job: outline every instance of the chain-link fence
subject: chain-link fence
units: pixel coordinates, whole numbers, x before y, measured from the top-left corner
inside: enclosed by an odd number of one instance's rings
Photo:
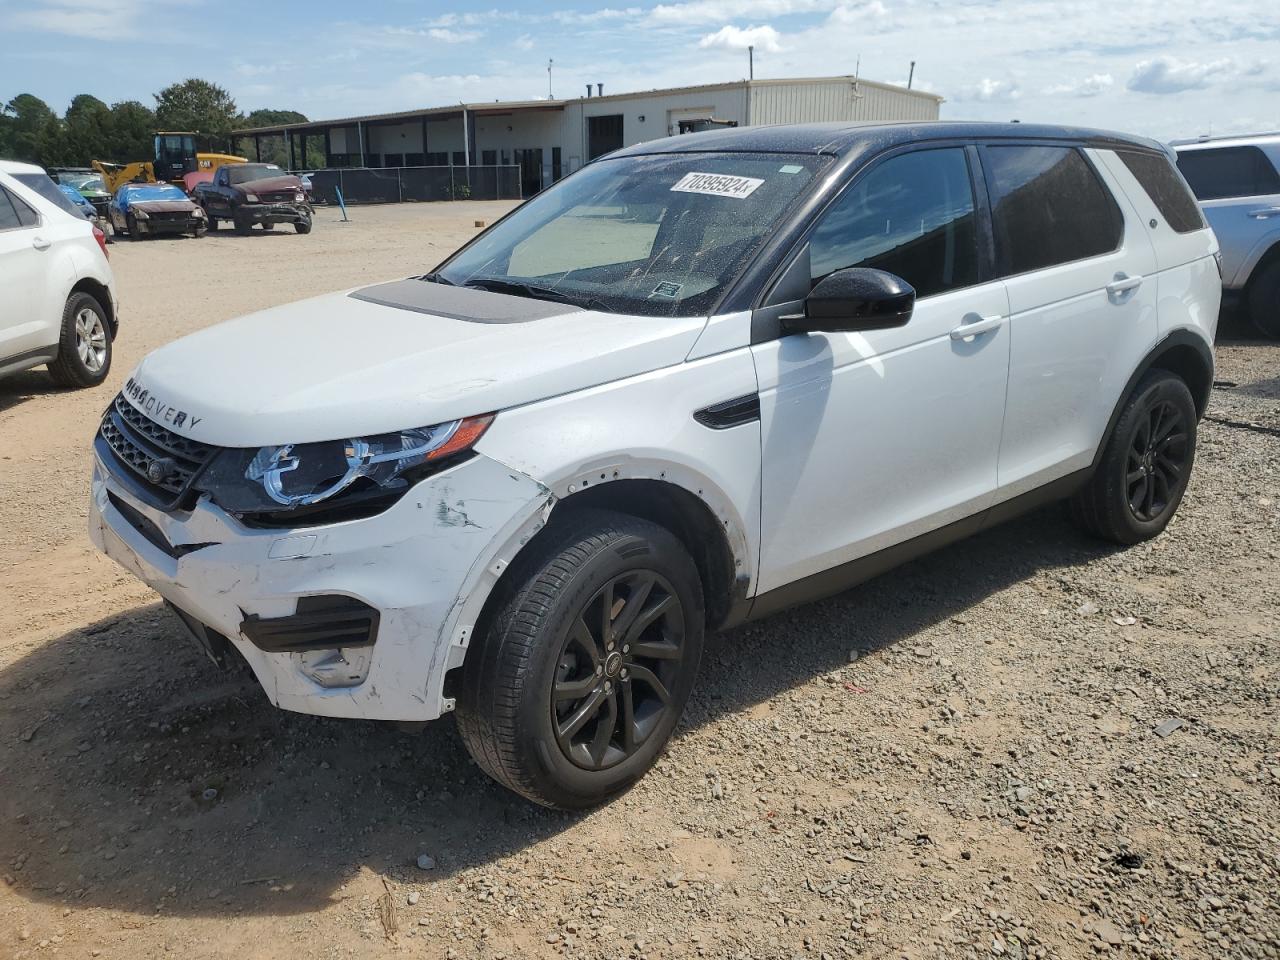
[[[314,201],[322,203],[335,203],[339,189],[345,203],[361,203],[422,201],[522,199],[520,167],[516,165],[482,165],[478,166],[437,166],[381,168],[335,168],[297,172],[310,174]]]

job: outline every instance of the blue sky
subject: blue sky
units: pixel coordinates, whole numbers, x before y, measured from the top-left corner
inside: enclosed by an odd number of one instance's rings
[[[677,0],[615,7],[523,2],[494,7],[384,0],[253,3],[240,0],[0,0],[6,47],[0,62],[0,102],[20,92],[35,93],[60,111],[76,93],[147,102],[165,84],[194,75],[223,84],[246,111],[259,107],[300,110],[313,119],[495,99],[530,99],[547,96],[547,60],[554,59],[553,90],[558,97],[579,95],[587,81],[604,82],[606,93],[737,79],[747,74],[746,44],[755,43],[758,78],[852,73],[859,60],[865,78],[905,84],[910,60],[916,60],[915,86],[946,96],[942,117],[1086,123],[1161,137],[1280,129],[1280,31],[1273,0],[1233,0],[1228,4],[1181,0],[928,0]]]

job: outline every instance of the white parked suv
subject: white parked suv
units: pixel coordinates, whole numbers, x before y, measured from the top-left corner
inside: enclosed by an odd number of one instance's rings
[[[117,300],[103,232],[84,218],[39,166],[0,160],[0,286],[4,301],[0,309],[0,376],[43,364],[58,385],[85,388],[103,382],[110,368],[112,343],[118,327]]]
[[[423,722],[456,709],[460,732],[479,766],[504,785],[548,806],[583,808],[624,790],[644,773],[672,734],[693,684],[705,633],[836,592],[935,546],[966,536],[1038,503],[1067,497],[1086,531],[1127,545],[1158,535],[1178,508],[1193,464],[1197,426],[1210,394],[1220,287],[1215,241],[1164,147],[1118,134],[1033,125],[935,123],[739,128],[651,142],[602,158],[521,206],[427,275],[300,302],[204,330],[149,355],[105,414],[95,446],[91,535],[100,548],[159,592],[215,659],[243,656],[276,706],[326,716]]]

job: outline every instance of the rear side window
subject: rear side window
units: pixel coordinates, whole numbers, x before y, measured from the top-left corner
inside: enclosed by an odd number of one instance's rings
[[[16,211],[8,193],[4,188],[0,186],[0,230],[16,229],[23,225],[19,219]]]
[[[977,235],[972,187],[964,149],[946,148],[904,154],[881,163],[854,184],[826,211],[810,238],[811,276],[814,282],[837,270],[852,267],[867,267],[885,270],[907,280],[920,298],[979,282]]]
[[[989,146],[984,151],[992,203],[993,222],[1006,276],[1102,255],[1118,248],[1123,235],[1123,217],[1117,204],[1084,156],[1076,148],[1029,146]]]
[[[1204,201],[1217,199],[1275,194],[1280,193],[1280,175],[1263,151],[1255,146],[1239,146],[1182,151],[1178,156],[1178,166],[1198,199]]]
[[[1117,154],[1151,199],[1167,223],[1178,233],[1188,233],[1204,228],[1205,224],[1197,204],[1167,158],[1153,154],[1117,150]]]
[[[11,229],[36,225],[40,222],[38,215],[25,201],[0,186],[0,229]]]

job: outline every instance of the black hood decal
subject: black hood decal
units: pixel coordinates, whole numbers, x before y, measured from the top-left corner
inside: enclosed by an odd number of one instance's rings
[[[352,298],[405,310],[479,323],[522,323],[581,311],[580,306],[448,285],[420,279],[406,279],[363,288],[348,295]]]

